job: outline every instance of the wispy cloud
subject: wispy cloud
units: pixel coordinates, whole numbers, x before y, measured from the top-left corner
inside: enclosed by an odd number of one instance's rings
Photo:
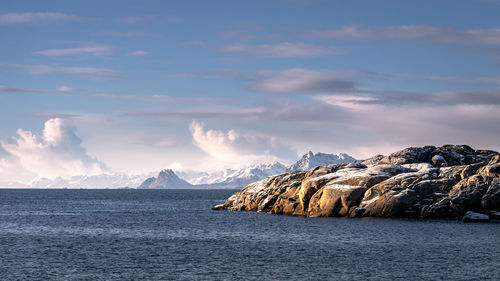
[[[61,113],[51,112],[47,112],[43,113],[39,113],[31,114],[24,115],[28,117],[41,118],[46,120],[49,119],[57,118],[60,119],[64,119],[73,120],[78,119],[83,116],[82,115],[76,114]]]
[[[146,56],[152,54],[149,52],[141,50],[138,50],[136,51],[131,52],[127,55],[134,56]]]
[[[339,28],[320,31],[309,32],[307,36],[319,38],[355,40],[415,40],[432,42],[437,43],[445,43],[463,45],[492,46],[500,46],[500,29],[490,28],[492,29],[473,29],[459,30],[451,28],[445,28],[428,25],[412,25],[390,26],[378,28],[367,28],[355,25],[347,25]]]
[[[429,78],[435,80],[448,81],[459,82],[470,83],[489,84],[496,85],[500,86],[500,76],[486,77],[463,78],[458,77],[442,76],[433,76]]]
[[[255,119],[262,115],[263,113],[267,112],[267,108],[261,107],[254,107],[252,108],[234,109],[230,110],[218,111],[173,111],[151,112],[147,111],[143,112],[133,112],[125,113],[124,116],[137,117],[169,118],[190,119],[220,119],[227,118],[250,119]]]
[[[1,85],[0,86],[0,94],[1,92],[12,93],[47,93],[50,91],[45,90],[35,89],[23,88],[9,87]]]
[[[131,16],[120,18],[119,17],[118,22],[125,24],[142,24],[153,21],[165,21],[171,23],[180,23],[184,20],[181,17],[177,16],[165,16],[147,15],[144,15],[140,16]]]
[[[392,79],[404,77],[402,74],[388,74],[362,70],[346,70],[342,71],[324,70],[313,70],[301,68],[293,68],[291,69],[249,72],[232,70],[220,70],[212,73],[212,77],[220,77],[243,80],[250,82],[249,88],[256,91],[275,93],[317,94],[322,93],[336,94],[337,93],[345,94],[346,92],[363,91],[359,80],[368,79]]]
[[[219,34],[221,38],[230,39],[234,39],[244,41],[250,41],[255,39],[255,35],[239,31],[226,31],[228,32],[223,32],[219,33]]]
[[[306,93],[337,92],[350,92],[355,90],[359,87],[359,83],[341,73],[337,73],[325,71],[319,71],[296,68],[282,71],[265,71],[259,72],[257,78],[250,87],[253,90],[276,93]]]
[[[26,70],[28,73],[36,75],[53,74],[64,74],[77,76],[86,78],[90,79],[103,80],[108,80],[121,78],[123,76],[120,72],[110,69],[104,68],[82,67],[68,67],[64,66],[42,65],[44,64],[36,65],[12,64],[0,63],[0,66],[7,66],[14,67]]]
[[[54,90],[33,89],[27,88],[8,87],[1,85],[0,86],[0,93],[31,93],[52,94],[66,94],[74,90],[66,86],[61,86]]]
[[[86,94],[87,97],[101,98],[114,99],[131,100],[135,100],[151,102],[157,102],[172,103],[176,102],[179,103],[183,102],[190,103],[212,103],[227,102],[227,99],[220,98],[190,97],[177,97],[166,95],[160,95],[156,94],[152,95],[143,95],[127,94],[105,93],[101,93],[99,94]]]
[[[194,73],[168,73],[166,74],[168,77],[177,78],[190,78],[199,77],[199,75]]]
[[[145,22],[148,17],[144,16],[127,16],[129,17],[124,17],[117,20],[121,23],[130,24],[134,24],[141,23]]]
[[[255,45],[239,44],[233,44],[224,46],[220,49],[224,52],[257,56],[261,57],[278,58],[303,57],[312,57],[324,55],[341,54],[345,53],[345,51],[329,47],[323,47],[309,44],[297,43],[288,43],[283,43]]]
[[[28,12],[24,13],[9,13],[0,15],[0,24],[7,24],[30,23],[58,22],[79,21],[85,20],[83,18],[75,15],[53,12]]]
[[[155,147],[161,148],[174,147],[178,145],[179,144],[175,141],[169,138],[159,138],[161,139],[157,141],[152,144]]]
[[[70,48],[58,49],[50,49],[33,52],[36,54],[47,56],[70,56],[83,55],[100,56],[109,55],[113,53],[112,48],[107,46],[87,46],[83,47]]]

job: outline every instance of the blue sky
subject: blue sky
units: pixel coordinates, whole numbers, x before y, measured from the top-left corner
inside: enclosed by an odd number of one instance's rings
[[[58,175],[53,169],[38,173],[39,166],[59,167],[54,161],[72,166],[60,176],[118,171],[145,172],[170,167],[208,170],[271,161],[291,162],[308,150],[336,153],[345,152],[359,158],[414,145],[454,143],[466,143],[478,148],[499,149],[500,61],[500,1],[340,1],[275,0],[264,1],[8,1],[0,6],[0,117],[3,121],[0,130],[0,180],[27,180],[31,177]]]

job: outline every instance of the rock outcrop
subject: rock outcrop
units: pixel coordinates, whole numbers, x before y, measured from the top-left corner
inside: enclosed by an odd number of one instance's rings
[[[461,217],[469,211],[495,216],[500,211],[500,153],[489,150],[475,150],[466,145],[447,145],[440,147],[429,146],[408,148],[386,156],[378,155],[365,160],[348,163],[315,167],[307,171],[289,172],[268,177],[247,186],[227,199],[223,204],[214,206],[214,210],[253,211],[289,215],[315,217],[329,217],[333,216],[354,217],[368,216],[373,217]]]

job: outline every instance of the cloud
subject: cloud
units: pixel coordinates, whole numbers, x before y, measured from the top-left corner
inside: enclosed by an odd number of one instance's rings
[[[117,79],[122,77],[121,73],[111,69],[104,68],[82,67],[67,67],[63,66],[43,65],[33,65],[11,64],[0,63],[0,66],[11,66],[22,69],[26,70],[28,73],[36,75],[55,74],[64,74],[77,76],[86,78],[90,79],[101,80],[108,80]]]
[[[75,89],[73,89],[67,86],[61,85],[63,86],[58,87],[57,90],[61,92],[71,92]]]
[[[465,78],[454,77],[440,76],[433,76],[429,79],[435,80],[446,81],[461,82],[468,83],[489,84],[500,86],[500,76],[486,77]]]
[[[105,46],[88,46],[84,47],[71,48],[59,49],[50,49],[33,52],[36,54],[47,56],[71,56],[82,55],[101,56],[108,55],[112,54],[112,48]]]
[[[66,178],[77,175],[98,175],[108,171],[103,163],[88,155],[85,149],[81,146],[82,140],[76,135],[76,129],[70,121],[58,118],[54,118],[45,122],[44,128],[42,134],[38,134],[20,129],[17,130],[17,135],[8,141],[2,139],[0,143],[7,156],[0,161],[4,163],[4,172],[7,170],[19,172],[21,174],[30,174],[39,177],[44,177],[52,179],[59,177]],[[0,176],[12,181],[17,176],[14,174],[4,174]]]
[[[139,50],[135,51],[132,52],[128,54],[131,56],[146,56],[151,54],[150,52]]]
[[[167,73],[166,75],[167,77],[178,78],[192,78],[199,77],[199,75],[194,73]]]
[[[254,107],[252,108],[248,108],[236,109],[220,111],[188,111],[184,112],[180,111],[176,112],[169,111],[155,112],[131,112],[124,114],[125,116],[138,117],[170,118],[189,119],[217,119],[230,118],[249,119],[253,119],[257,118],[263,114],[267,112],[267,108],[261,107]]]
[[[131,16],[125,17],[118,19],[118,22],[126,24],[142,24],[153,21],[158,20],[162,20],[166,21],[170,23],[180,23],[184,20],[180,17],[176,16],[162,16],[148,15],[145,15],[141,16]]]
[[[195,121],[190,124],[190,129],[194,145],[199,148],[209,156],[209,162],[212,167],[219,165],[243,166],[258,163],[267,163],[275,161],[283,161],[287,162],[291,159],[295,159],[297,156],[295,152],[278,141],[276,137],[269,137],[250,135],[243,135],[233,130],[226,132],[215,130],[206,130],[203,124]]]
[[[242,44],[233,44],[224,46],[220,49],[224,52],[243,54],[262,57],[277,58],[304,57],[312,57],[333,54],[343,54],[345,52],[335,48],[329,48],[308,44],[282,43],[278,43],[276,44],[250,45]]]
[[[115,37],[119,37],[136,38],[148,38],[159,37],[159,35],[154,33],[142,32],[112,32],[108,33],[104,33]]]
[[[142,16],[127,16],[129,17],[124,17],[119,19],[118,21],[121,23],[130,24],[135,24],[142,23],[146,21],[146,17]]]
[[[484,46],[500,46],[500,29],[476,29],[456,30],[452,28],[444,28],[427,25],[411,25],[391,26],[376,28],[366,28],[355,25],[347,25],[339,28],[321,31],[310,32],[308,36],[316,38],[355,40],[407,40],[424,41],[436,43]]]
[[[63,85],[54,90],[33,89],[27,88],[8,87],[6,86],[0,85],[0,93],[30,93],[51,94],[65,94],[69,93],[73,91],[73,89],[69,87]]]
[[[250,41],[255,39],[255,37],[254,35],[239,31],[229,31],[225,32],[221,32],[219,33],[220,37],[227,39],[234,39],[244,41]]]
[[[169,138],[162,138],[156,142],[153,143],[153,146],[156,147],[160,148],[173,147],[178,145],[179,144],[175,141]]]
[[[0,24],[6,24],[27,23],[32,23],[55,22],[81,21],[84,19],[76,15],[53,12],[28,12],[24,13],[9,13],[0,15]]]
[[[0,94],[1,92],[12,93],[47,93],[50,92],[46,90],[34,89],[23,88],[9,87],[1,85],[0,86]]]
[[[301,68],[291,68],[293,69],[276,70],[268,71],[268,70],[252,72],[233,70],[221,70],[213,72],[206,77],[227,78],[246,81],[250,82],[249,89],[262,92],[277,93],[314,94],[343,94],[357,92],[364,92],[368,90],[363,85],[360,80],[375,80],[398,79],[406,76],[402,74],[388,74],[362,70],[352,70],[336,71],[324,69],[322,70],[313,70]]]
[[[296,68],[282,71],[264,71],[259,73],[258,77],[250,88],[254,90],[275,93],[308,93],[348,91],[354,91],[359,85],[357,82],[349,80],[348,77],[335,73],[324,71],[316,71]]]
[[[78,119],[83,116],[81,115],[75,114],[61,113],[51,112],[47,112],[49,113],[44,113],[28,114],[24,116],[31,117],[32,117],[44,119],[56,119],[54,118],[60,119],[64,119],[73,120]]]

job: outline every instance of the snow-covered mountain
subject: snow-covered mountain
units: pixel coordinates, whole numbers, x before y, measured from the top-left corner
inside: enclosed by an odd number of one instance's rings
[[[295,163],[288,167],[278,162],[267,164],[261,164],[249,166],[238,170],[228,169],[223,171],[209,172],[180,171],[176,173],[191,184],[199,187],[214,188],[241,188],[253,182],[260,180],[269,176],[279,174],[288,171],[306,171],[316,166],[334,164],[349,163],[356,160],[347,154],[343,153],[336,154],[316,153],[310,151],[304,155]]]
[[[26,184],[21,187],[46,188],[60,188],[64,187],[69,188],[114,188],[131,187],[135,188],[147,178],[153,175],[153,173],[134,175],[129,175],[122,173],[116,173],[112,174],[104,174],[93,176],[74,176],[68,179],[66,179],[59,177],[54,179],[42,178],[36,178],[30,183]]]
[[[208,172],[177,172],[180,177],[185,179],[190,183],[201,187],[214,188],[239,188],[251,183],[272,175],[282,173],[286,171],[286,166],[278,162],[267,164],[261,164],[253,165],[236,170],[232,169],[227,169],[222,171]]]
[[[227,188],[238,188],[243,187],[253,182],[260,180],[269,176],[278,174],[282,173],[286,171],[286,166],[278,162],[275,162],[270,164],[260,164],[251,166],[241,169],[235,171],[230,174],[220,181],[217,182]]]
[[[287,168],[290,171],[306,171],[314,167],[323,165],[347,163],[354,162],[356,159],[347,154],[343,153],[335,154],[329,154],[318,152],[319,153],[314,153],[311,151],[303,155],[297,162]]]
[[[191,171],[173,171],[169,169],[164,170],[158,173],[152,173],[137,175],[128,175],[123,173],[103,174],[95,176],[76,176],[66,179],[59,177],[55,179],[38,178],[29,183],[24,184],[10,182],[0,183],[1,187],[23,187],[46,188],[119,188],[126,187],[146,189],[147,188],[239,188],[272,175],[283,173],[287,171],[305,171],[317,166],[332,164],[347,163],[355,161],[354,158],[344,153],[335,154],[315,153],[310,151],[304,155],[295,163],[288,167],[278,162],[267,164],[261,164],[253,165],[239,169],[229,169],[218,171],[209,172]]]
[[[193,188],[193,185],[178,177],[173,170],[169,169],[165,169],[160,172],[157,177],[151,177],[147,179],[137,188],[140,189],[174,189]]]

